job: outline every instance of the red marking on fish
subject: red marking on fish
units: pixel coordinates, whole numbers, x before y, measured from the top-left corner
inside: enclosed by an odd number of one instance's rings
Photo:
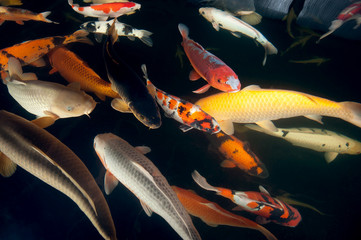
[[[346,8],[338,15],[337,19],[344,21],[346,21],[352,17],[357,14],[361,14],[361,1],[360,1],[352,4]]]

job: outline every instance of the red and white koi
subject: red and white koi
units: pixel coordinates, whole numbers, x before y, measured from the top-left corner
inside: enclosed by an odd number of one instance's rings
[[[166,116],[168,116],[185,125],[180,127],[183,132],[187,131],[193,128],[206,132],[211,133],[216,133],[220,131],[220,126],[213,117],[202,110],[199,106],[169,94],[155,87],[148,78],[147,73],[146,67],[143,63],[142,68],[145,78],[147,82],[147,87],[150,93],[155,99],[165,112]]]
[[[329,32],[328,32],[321,36],[317,42],[317,43],[322,39],[333,33],[333,32],[339,28],[346,22],[351,20],[355,20],[356,22],[356,27],[355,25],[353,29],[354,29],[358,28],[361,24],[361,1],[357,1],[359,2],[355,2],[347,7],[343,10],[340,13],[334,21],[332,21],[331,25],[329,28]]]
[[[183,24],[179,24],[178,27],[183,39],[182,45],[187,56],[194,70],[192,70],[189,76],[190,80],[194,81],[202,78],[208,82],[204,87],[192,92],[197,93],[203,93],[207,91],[211,86],[225,92],[238,92],[241,87],[238,77],[230,67],[226,65],[223,61],[211,53],[207,51],[199,44],[194,41],[188,37],[189,31],[188,27]]]
[[[131,2],[118,2],[99,4],[90,4],[92,5],[82,7],[77,4],[73,4],[73,0],[68,0],[69,5],[73,8],[73,10],[85,16],[86,17],[97,17],[100,21],[104,21],[108,19],[109,17],[112,18],[116,18],[120,16],[125,15],[133,14],[135,11],[140,9],[141,5],[137,3]]]
[[[301,216],[297,209],[281,201],[276,198],[272,198],[268,192],[261,186],[259,186],[261,192],[256,192],[250,191],[248,192],[236,191],[224,188],[214,187],[209,184],[204,177],[200,175],[197,171],[192,172],[192,177],[197,184],[201,187],[207,190],[216,192],[217,194],[229,199],[239,206],[239,210],[244,210],[252,213],[258,215],[257,220],[258,223],[267,223],[271,221],[280,225],[292,227],[296,227],[301,220]]]

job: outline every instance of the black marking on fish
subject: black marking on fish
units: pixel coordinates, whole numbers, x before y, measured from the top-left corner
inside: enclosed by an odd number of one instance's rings
[[[79,27],[82,29],[84,29],[90,32],[96,32],[96,28],[97,29],[95,22],[89,22],[86,24],[84,24]],[[100,28],[100,24],[98,27],[99,28]]]
[[[6,51],[2,51],[1,54],[5,56],[5,57],[9,59],[9,58],[13,57],[19,60],[21,64],[21,65],[25,65],[25,61],[24,63],[23,59],[18,58],[11,54]]]
[[[125,24],[124,25],[123,32],[127,35],[134,33],[133,32],[133,27],[129,25]]]
[[[181,114],[187,109],[185,108],[181,105],[179,106],[178,107],[178,111],[179,115],[183,115]],[[170,105],[170,102],[169,103]]]
[[[310,129],[312,132],[316,132],[314,129],[310,128]]]
[[[236,149],[231,153],[235,154],[239,152],[238,149]]]
[[[340,148],[341,148],[341,145],[337,146]]]
[[[63,42],[64,42],[66,38],[65,37],[57,36],[55,37],[53,37],[52,42],[55,46],[57,46],[63,44]],[[50,45],[47,45],[47,46],[49,50]]]
[[[282,137],[286,137],[286,136],[289,132],[290,131],[282,130],[283,134]]]
[[[325,144],[322,144],[322,147],[325,147]]]

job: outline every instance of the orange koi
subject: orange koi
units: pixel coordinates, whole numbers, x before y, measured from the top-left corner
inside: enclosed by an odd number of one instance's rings
[[[134,13],[136,10],[140,9],[141,5],[133,2],[118,2],[99,4],[92,4],[89,6],[81,7],[77,4],[73,4],[73,0],[68,0],[69,5],[71,6],[73,10],[85,16],[95,17],[99,18],[100,21],[104,21],[108,19],[109,17],[112,18],[116,18],[122,15],[128,14],[127,15]]]
[[[105,96],[113,98],[120,98],[119,94],[112,90],[110,82],[105,81],[78,56],[73,52],[69,50],[64,47],[60,47],[51,51],[48,55],[50,63],[53,68],[50,72],[51,74],[58,71],[61,76],[70,83],[75,82],[79,82],[81,87],[85,91],[94,92],[100,99],[105,100]]]
[[[23,25],[25,20],[26,21],[32,20],[35,21],[40,21],[48,23],[52,23],[59,24],[56,22],[54,22],[46,18],[51,12],[49,11],[41,13],[35,13],[31,11],[24,9],[9,7],[0,6],[0,25],[4,23],[6,21],[14,21],[18,24]]]
[[[158,103],[162,108],[165,112],[166,116],[168,116],[183,124],[180,128],[184,132],[189,130],[193,128],[206,132],[211,133],[216,133],[220,131],[220,127],[213,117],[203,111],[200,107],[189,102],[167,93],[155,87],[148,78],[145,65],[142,65],[142,70],[145,76],[144,77],[147,82],[147,87],[149,91],[154,97]]]
[[[37,66],[45,66],[45,61],[41,58],[51,50],[56,47],[68,44],[74,42],[81,42],[91,44],[93,43],[86,37],[89,33],[84,30],[79,30],[70,35],[62,36],[57,36],[49,37],[33,40],[26,41],[19,44],[0,50],[0,70],[8,70],[8,62],[10,57],[17,58],[23,66],[30,64]]]
[[[179,24],[178,27],[183,39],[182,45],[187,56],[194,70],[192,70],[189,76],[190,80],[194,81],[202,78],[209,83],[194,92],[195,93],[203,93],[207,91],[211,86],[225,92],[236,92],[240,90],[241,86],[238,77],[231,68],[227,66],[224,62],[214,55],[207,51],[199,44],[194,41],[188,37],[189,31],[188,27],[183,24]]]
[[[266,178],[269,176],[268,171],[263,163],[259,159],[251,150],[249,144],[240,140],[232,135],[227,135],[222,132],[220,132],[215,135],[208,136],[213,146],[215,146],[218,150],[226,159],[221,164],[222,167],[231,168],[237,167],[244,171],[248,174],[254,176],[262,178]]]
[[[217,203],[211,202],[201,197],[190,190],[183,189],[176,186],[171,186],[177,195],[180,201],[185,208],[188,212],[190,214],[199,218],[208,225],[214,227],[220,225],[224,225],[238,227],[253,229],[257,230],[264,234],[268,240],[278,240],[275,236],[264,227],[248,219],[238,215],[232,213],[220,207]]]
[[[261,192],[256,192],[250,191],[246,192],[230,190],[230,189],[211,186],[197,171],[192,172],[192,177],[197,184],[201,187],[207,190],[216,192],[217,194],[229,199],[239,206],[238,210],[244,210],[254,214],[258,215],[257,220],[258,222],[263,224],[271,221],[280,225],[292,227],[296,227],[301,220],[301,216],[297,209],[276,198],[272,198],[268,192],[261,186],[259,186]]]

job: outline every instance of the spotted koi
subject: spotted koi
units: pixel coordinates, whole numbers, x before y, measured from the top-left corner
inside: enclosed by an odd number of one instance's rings
[[[217,194],[229,199],[239,206],[235,209],[244,210],[254,214],[258,215],[257,220],[260,223],[266,223],[271,221],[280,225],[292,227],[296,227],[302,219],[300,214],[297,209],[276,198],[271,197],[267,190],[260,186],[259,185],[260,192],[250,191],[245,192],[239,191],[235,191],[230,189],[211,186],[204,177],[200,175],[197,171],[192,172],[192,177],[197,184],[201,187],[207,190],[216,192]]]
[[[141,5],[137,3],[131,2],[118,2],[99,4],[91,4],[90,6],[86,6],[82,7],[77,4],[73,4],[73,0],[68,0],[69,5],[71,6],[73,10],[85,16],[86,17],[95,17],[99,18],[100,21],[104,21],[108,19],[109,17],[112,18],[116,18],[123,15],[128,15],[134,13],[135,11],[140,9]]]
[[[171,95],[155,87],[148,78],[145,65],[142,65],[142,69],[145,76],[144,76],[147,82],[147,87],[150,92],[165,112],[166,115],[170,117],[183,124],[184,124],[181,128],[182,131],[187,131],[193,128],[206,132],[211,133],[216,133],[220,131],[220,127],[214,118],[205,112],[198,106],[173,95]]]
[[[203,93],[207,91],[211,86],[225,92],[238,92],[241,87],[238,77],[229,66],[228,66],[220,59],[211,53],[207,51],[199,44],[194,41],[188,37],[189,31],[188,27],[183,24],[179,24],[178,27],[183,39],[182,45],[187,56],[194,70],[192,70],[189,76],[190,80],[194,81],[202,78],[208,82],[204,87],[192,92],[197,93]]]

